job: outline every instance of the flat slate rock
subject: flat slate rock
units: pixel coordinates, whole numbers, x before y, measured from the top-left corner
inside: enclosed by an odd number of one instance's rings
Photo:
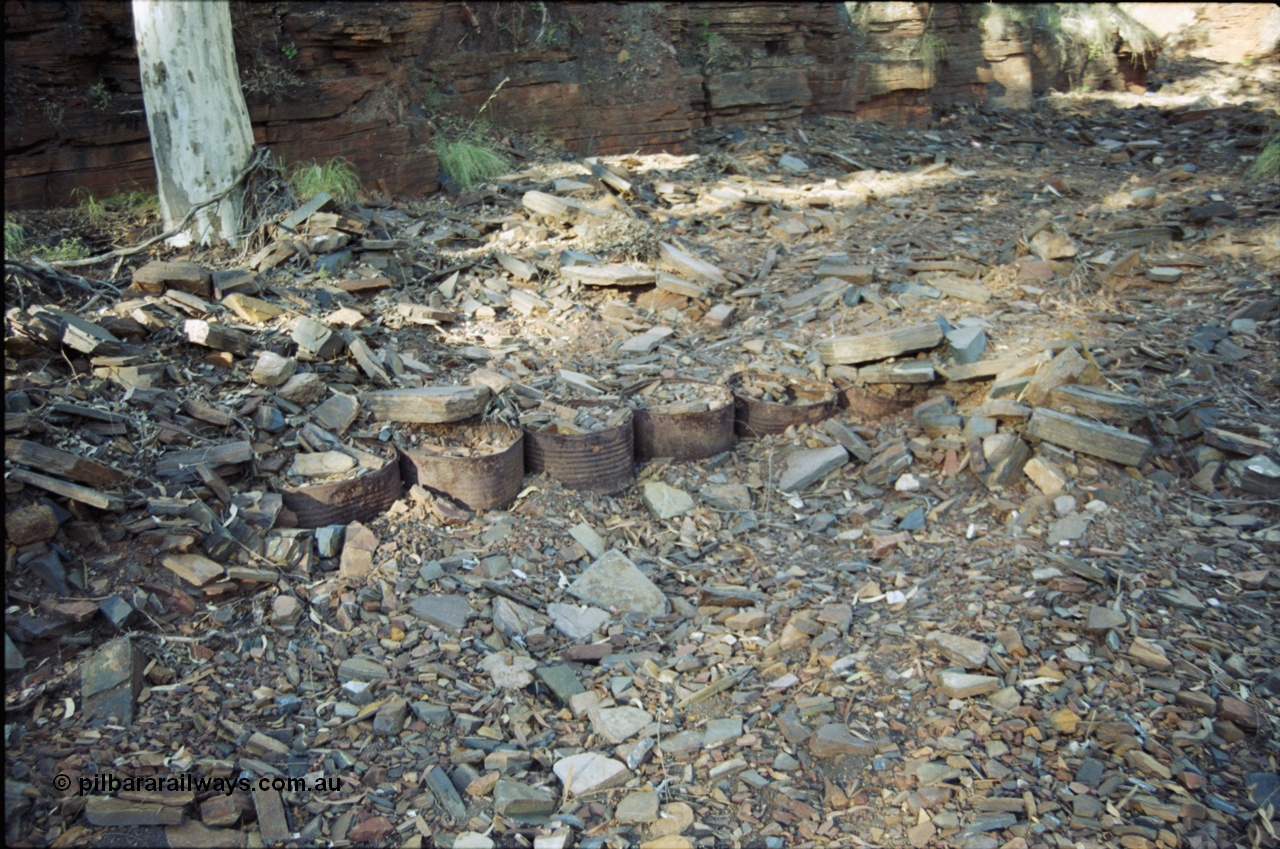
[[[457,595],[420,596],[411,603],[410,610],[421,619],[429,624],[456,635],[465,627],[468,620],[475,614],[465,596]]]
[[[640,571],[630,559],[615,549],[611,549],[591,565],[567,588],[570,594],[584,601],[606,609],[612,608],[625,612],[636,612],[651,616],[665,615],[669,609],[669,603],[662,591]]]
[[[132,722],[137,698],[141,690],[144,658],[134,647],[129,637],[120,637],[105,644],[84,664],[81,673],[83,708],[85,719],[115,717],[121,724],[128,725]]]
[[[778,480],[778,489],[783,492],[797,492],[811,486],[833,471],[848,463],[849,455],[845,448],[837,445],[818,449],[807,449],[795,452],[788,456],[786,468]]]
[[[925,636],[925,643],[934,646],[950,660],[971,669],[985,667],[990,647],[978,640],[934,630]]]
[[[672,518],[682,515],[694,507],[694,499],[686,492],[661,481],[650,480],[643,483],[641,495],[643,501],[657,519],[663,520]]]
[[[569,638],[580,642],[590,639],[592,635],[607,625],[613,619],[608,612],[589,605],[572,605],[560,603],[552,603],[547,606],[547,613],[551,618],[556,629]]]
[[[571,795],[577,796],[622,785],[631,778],[631,773],[622,762],[594,752],[585,752],[561,759],[554,764],[553,770]]]

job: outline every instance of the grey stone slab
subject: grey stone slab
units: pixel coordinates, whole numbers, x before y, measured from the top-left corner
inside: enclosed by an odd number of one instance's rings
[[[986,333],[981,328],[971,326],[949,331],[945,336],[947,347],[953,362],[959,365],[968,365],[979,361],[984,353],[987,343]]]
[[[654,718],[652,714],[639,708],[631,706],[621,706],[592,710],[589,715],[593,730],[600,736],[611,743],[620,744],[633,737],[652,723]]]
[[[835,758],[851,755],[870,757],[876,754],[875,744],[854,737],[847,727],[840,723],[834,722],[820,727],[808,741],[809,750],[816,758]]]
[[[426,774],[426,784],[435,799],[437,804],[451,822],[456,825],[466,821],[466,806],[452,782],[443,769],[438,766],[432,766]]]
[[[375,734],[381,736],[397,736],[403,729],[408,712],[408,701],[403,698],[396,698],[379,709],[374,716],[373,729]]]
[[[554,764],[553,770],[567,788],[570,794],[577,796],[621,785],[630,779],[631,773],[622,762],[593,752],[586,752],[562,758]]]
[[[339,681],[343,682],[355,680],[365,682],[390,679],[390,674],[382,664],[370,658],[362,656],[355,656],[343,660],[339,665],[337,675]]]
[[[584,571],[567,589],[570,594],[582,600],[606,609],[611,608],[626,612],[636,612],[651,616],[665,615],[669,609],[669,603],[662,591],[640,571],[630,559],[615,549],[611,549]]]
[[[24,669],[26,665],[26,660],[13,642],[7,632],[4,636],[4,667],[6,671],[12,671]]]
[[[1095,605],[1090,607],[1087,613],[1085,627],[1087,631],[1100,632],[1124,627],[1128,619],[1124,612],[1101,606]]]
[[[410,606],[411,611],[421,619],[429,624],[455,635],[460,633],[474,613],[466,597],[456,595],[442,595],[422,596],[412,602]]]
[[[642,499],[653,515],[660,520],[670,519],[682,515],[694,507],[694,499],[686,492],[661,481],[650,480],[643,483],[641,495]]]
[[[128,637],[121,637],[109,642],[91,656],[82,669],[82,693],[85,719],[104,719],[113,715],[121,725],[132,724],[137,697],[141,690],[145,657],[134,648]]]
[[[494,812],[519,823],[533,824],[545,822],[557,809],[559,800],[555,794],[544,788],[531,786],[518,781],[507,779],[499,779],[495,785],[493,797]]]
[[[979,669],[985,667],[990,649],[988,645],[977,640],[940,631],[933,631],[926,635],[925,644],[934,646],[950,660],[971,669]]]
[[[656,821],[658,817],[659,800],[657,792],[651,788],[632,792],[625,796],[619,803],[615,811],[615,819],[621,823],[650,823]]]
[[[741,716],[727,718],[713,719],[708,721],[703,729],[704,737],[703,744],[707,749],[735,741],[743,735],[743,720]]]
[[[778,489],[784,492],[798,492],[817,482],[830,473],[846,464],[849,460],[849,454],[843,446],[832,446],[826,448],[801,450],[793,453],[787,458],[787,466],[778,480]]]
[[[569,529],[570,536],[582,545],[589,555],[593,558],[598,558],[604,554],[607,549],[605,541],[589,524],[582,522]]]
[[[561,703],[568,706],[573,696],[586,691],[572,667],[564,664],[536,668],[535,674],[552,692]]]
[[[569,638],[579,642],[589,640],[594,633],[608,625],[612,618],[607,612],[589,605],[573,605],[557,603],[547,605],[547,612],[557,630]]]

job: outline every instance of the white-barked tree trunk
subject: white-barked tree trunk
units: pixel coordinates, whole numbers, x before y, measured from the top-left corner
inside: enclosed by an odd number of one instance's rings
[[[253,156],[253,135],[235,58],[228,0],[133,0],[132,7],[143,94],[157,176],[159,200],[166,230],[179,223],[191,208],[228,189]],[[222,239],[235,246],[239,240],[245,188],[240,185],[219,203],[200,210],[184,233],[170,239],[173,244],[209,244]]]

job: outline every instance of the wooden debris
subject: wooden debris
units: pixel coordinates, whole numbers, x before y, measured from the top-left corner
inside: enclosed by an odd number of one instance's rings
[[[92,487],[115,487],[128,480],[125,474],[104,464],[58,449],[28,440],[5,439],[5,457],[9,460],[45,472],[65,477]]]
[[[638,269],[630,266],[573,266],[560,268],[561,277],[578,281],[586,285],[597,286],[617,286],[621,287],[653,284],[657,278],[656,272]]]
[[[189,341],[207,347],[241,356],[248,356],[252,349],[252,341],[247,335],[236,330],[198,319],[188,319],[184,325],[184,331]]]
[[[589,215],[603,217],[609,213],[584,203],[536,191],[529,191],[523,195],[522,202],[525,207],[533,212],[551,217],[561,218],[579,212]]]
[[[878,360],[905,353],[937,346],[943,338],[942,328],[936,322],[925,322],[921,324],[855,336],[837,337],[818,341],[817,350],[824,364],[856,364]]]
[[[720,269],[708,262],[690,254],[667,242],[659,242],[660,262],[675,274],[708,284],[728,285],[729,281]]]
[[[205,298],[213,296],[212,275],[209,270],[193,263],[160,261],[156,260],[143,265],[133,272],[131,288],[153,294],[161,294],[171,289],[187,292]]]
[[[6,479],[29,485],[92,507],[117,512],[122,512],[127,508],[122,498],[87,487],[69,483],[21,468],[14,468],[7,473]]]
[[[167,452],[159,457],[154,465],[157,478],[174,483],[192,483],[199,477],[196,467],[202,464],[214,469],[225,467],[232,467],[253,461],[256,456],[251,443],[247,441],[231,441],[187,450]]]
[[[487,386],[436,386],[417,389],[400,389],[361,393],[359,397],[360,403],[367,408],[375,420],[393,422],[436,423],[459,421],[481,413],[492,396]]]
[[[1027,435],[1032,438],[1046,441],[1069,449],[1096,456],[1129,466],[1138,466],[1146,459],[1152,449],[1149,441],[1114,427],[1091,422],[1046,408],[1037,408],[1032,415],[1027,425]]]
[[[1069,384],[1055,388],[1048,393],[1047,402],[1050,407],[1074,415],[1088,417],[1122,425],[1130,425],[1146,417],[1150,411],[1144,403],[1130,396],[1085,385]]]

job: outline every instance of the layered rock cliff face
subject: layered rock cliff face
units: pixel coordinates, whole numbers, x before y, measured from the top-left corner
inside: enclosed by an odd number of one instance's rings
[[[1026,35],[1016,24],[990,32],[963,3],[579,3],[470,2],[420,3],[240,2],[232,2],[237,56],[257,141],[288,162],[344,156],[354,164],[366,186],[397,195],[418,195],[439,189],[438,161],[431,147],[432,132],[449,113],[469,120],[488,102],[483,117],[497,127],[540,134],[581,155],[684,149],[697,128],[831,113],[898,124],[927,122],[932,109],[966,101],[1025,106],[1035,89]],[[7,209],[61,204],[79,187],[99,197],[155,184],[133,43],[130,5],[112,0],[5,0],[5,201]]]

